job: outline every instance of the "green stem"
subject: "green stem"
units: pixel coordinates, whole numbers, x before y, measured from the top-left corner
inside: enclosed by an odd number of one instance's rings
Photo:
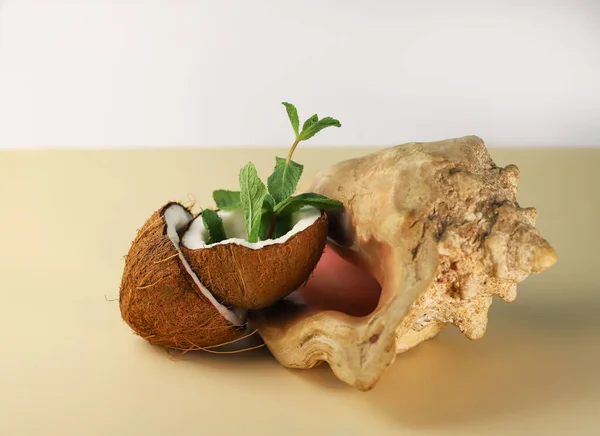
[[[277,215],[278,214],[274,213],[271,215],[269,227],[266,235],[265,240],[271,239],[272,236],[274,232],[277,219]]]
[[[289,165],[293,154],[300,140],[298,137],[293,144],[288,154],[286,161],[286,165]]]

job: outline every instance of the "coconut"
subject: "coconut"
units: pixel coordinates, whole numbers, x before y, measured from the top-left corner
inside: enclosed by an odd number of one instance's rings
[[[230,309],[219,303],[193,272],[179,247],[181,234],[188,226],[193,217],[189,210],[177,203],[169,203],[153,214],[138,232],[126,257],[119,298],[120,308],[123,319],[136,333],[153,344],[185,350],[216,345],[228,342],[242,335],[245,329],[245,311]]]
[[[268,306],[290,294],[306,282],[319,261],[326,243],[328,230],[327,215],[314,207],[305,207],[291,216],[293,228],[281,237],[252,243],[248,242],[244,219],[243,211],[219,211],[227,239],[217,243],[207,244],[208,232],[200,216],[196,217],[182,237],[181,248],[192,269],[207,288],[218,298],[225,303],[248,309],[260,309]]]

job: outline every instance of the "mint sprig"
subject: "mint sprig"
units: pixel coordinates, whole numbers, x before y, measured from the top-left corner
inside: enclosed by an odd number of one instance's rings
[[[213,198],[218,208],[224,210],[243,209],[249,242],[281,237],[292,229],[291,215],[306,206],[311,206],[321,210],[344,207],[341,202],[315,193],[306,193],[293,196],[303,172],[303,165],[292,160],[293,153],[300,142],[308,140],[320,131],[328,127],[341,127],[340,121],[329,117],[319,119],[317,114],[312,115],[303,123],[301,131],[297,109],[292,103],[283,102],[295,135],[295,139],[286,158],[277,157],[273,173],[267,178],[267,187],[261,180],[254,165],[250,163],[243,167],[239,174],[240,191],[217,190],[213,191]],[[211,230],[210,226],[219,226],[215,219],[205,221],[205,225],[209,230],[209,234],[218,234],[218,229]]]
[[[287,113],[295,133],[296,139],[289,151],[286,162],[289,166],[293,154],[299,142],[308,140],[320,131],[328,127],[334,126],[337,127],[341,127],[341,123],[337,120],[330,117],[326,117],[320,120],[319,119],[317,114],[313,115],[305,121],[301,132],[298,132],[299,121],[297,111],[294,105],[286,102],[281,103],[286,107]]]
[[[342,127],[339,121],[330,117],[326,117],[320,120],[317,114],[312,115],[304,123],[301,131],[298,130],[299,120],[295,106],[287,102],[283,102],[287,112],[295,134],[295,140],[291,147],[286,159],[276,157],[276,164],[273,173],[269,176],[267,185],[269,192],[278,204],[287,200],[295,191],[303,171],[303,165],[297,163],[292,160],[292,156],[298,144],[302,141],[308,140],[321,130],[331,126]]]

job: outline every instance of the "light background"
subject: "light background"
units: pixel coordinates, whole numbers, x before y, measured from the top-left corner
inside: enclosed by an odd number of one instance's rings
[[[414,140],[422,141],[476,134],[492,146],[600,146],[600,2],[595,0],[421,1],[308,0],[304,1],[261,0],[195,1],[171,0],[0,0],[0,148],[45,147],[289,146],[292,134],[280,101],[295,102],[303,119],[316,112],[341,119],[342,129],[327,129],[305,145],[389,146]]]

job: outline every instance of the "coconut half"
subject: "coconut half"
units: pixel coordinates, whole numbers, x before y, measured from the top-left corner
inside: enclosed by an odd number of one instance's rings
[[[221,301],[234,306],[249,309],[260,309],[268,306],[283,298],[297,289],[308,280],[321,256],[327,240],[328,223],[326,214],[313,207],[305,207],[292,215],[292,229],[281,237],[253,243],[247,241],[247,233],[244,223],[243,211],[219,211],[227,239],[213,244],[207,244],[208,234],[200,215],[194,219],[182,237],[182,251],[192,269],[206,288]]]
[[[126,257],[119,298],[120,308],[123,319],[135,332],[153,344],[180,349],[186,349],[218,345],[232,340],[241,335],[245,329],[246,321],[246,310],[230,309],[219,303],[193,271],[180,249],[180,235],[188,226],[193,217],[189,210],[177,203],[169,203],[154,213],[138,232]]]

